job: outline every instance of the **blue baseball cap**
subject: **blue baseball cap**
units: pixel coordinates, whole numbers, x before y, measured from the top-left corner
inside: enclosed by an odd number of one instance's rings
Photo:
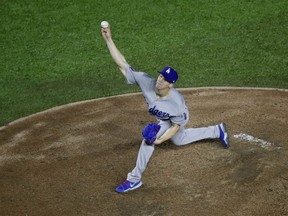
[[[178,78],[178,74],[176,70],[168,66],[164,68],[161,72],[159,71],[158,71],[166,80],[167,81],[170,83],[174,83],[176,82]]]

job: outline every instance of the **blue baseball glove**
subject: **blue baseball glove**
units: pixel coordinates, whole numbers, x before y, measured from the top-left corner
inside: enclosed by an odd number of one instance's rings
[[[142,135],[146,142],[146,144],[151,145],[156,140],[156,136],[159,131],[161,127],[161,126],[155,123],[150,123],[144,127],[142,131]]]

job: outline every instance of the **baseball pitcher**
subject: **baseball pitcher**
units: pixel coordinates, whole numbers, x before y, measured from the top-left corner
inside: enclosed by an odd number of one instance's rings
[[[135,168],[130,172],[128,173],[126,181],[116,188],[117,192],[122,193],[139,188],[142,184],[141,178],[154,151],[156,145],[160,144],[170,139],[175,145],[179,146],[188,144],[205,139],[219,139],[225,148],[229,148],[228,137],[224,124],[222,123],[218,125],[200,128],[192,128],[186,129],[185,126],[189,120],[189,112],[183,97],[174,87],[174,85],[178,78],[178,74],[176,70],[168,66],[161,70],[157,79],[154,78],[143,72],[137,72],[129,65],[124,57],[118,49],[112,39],[110,28],[110,25],[101,29],[102,35],[107,45],[110,54],[129,84],[135,84],[139,86],[148,106],[148,110],[149,114],[155,116],[157,123],[148,124],[142,131],[143,140],[139,150]]]

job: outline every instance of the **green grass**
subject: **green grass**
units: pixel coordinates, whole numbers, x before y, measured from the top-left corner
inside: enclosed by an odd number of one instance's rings
[[[138,91],[135,86],[127,85],[111,58],[100,33],[100,22],[105,19],[110,22],[115,43],[132,66],[138,70],[147,72],[151,75],[156,75],[155,71],[161,69],[166,65],[170,65],[176,68],[180,75],[177,87],[226,86],[238,86],[288,88],[288,27],[288,3],[282,0],[270,1],[261,0],[249,1],[206,0],[198,1],[182,0],[136,1],[124,0],[100,1],[86,0],[82,1],[30,0],[1,0],[1,42],[0,102],[0,126],[16,119],[56,106],[72,102],[112,95]]]

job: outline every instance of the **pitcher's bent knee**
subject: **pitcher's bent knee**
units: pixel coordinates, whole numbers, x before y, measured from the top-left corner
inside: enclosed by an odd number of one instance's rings
[[[183,145],[179,140],[175,140],[171,139],[172,143],[177,146],[179,146]]]

